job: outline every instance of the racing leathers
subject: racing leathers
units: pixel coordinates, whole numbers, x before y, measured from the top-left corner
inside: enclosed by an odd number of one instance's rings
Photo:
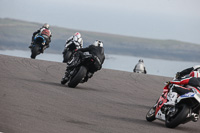
[[[72,44],[74,43],[76,47],[76,49],[79,49],[83,47],[83,39],[82,38],[78,38],[74,36],[71,36],[70,38],[66,40],[65,48],[63,52],[64,55],[67,51],[67,48]]]
[[[180,72],[177,72],[176,77],[178,79],[179,79],[184,76],[189,75],[192,71],[196,71],[200,69],[200,65],[196,65],[196,66],[185,69]]]
[[[176,100],[178,95],[182,95],[187,93],[189,92],[193,92],[193,88],[194,89],[200,92],[200,78],[192,77],[188,77],[190,78],[185,78],[180,80],[170,81],[169,84],[170,84],[169,87],[170,90],[168,94],[168,102],[164,104],[167,105],[175,105]]]
[[[104,50],[104,48],[103,47],[93,46],[95,45],[91,45],[88,47],[79,49],[76,51],[80,51],[84,53],[85,52],[89,52],[89,54],[93,56],[95,61],[95,65],[94,63],[95,66],[93,70],[91,71],[96,72],[98,69],[99,71],[102,67],[102,65],[105,59]],[[84,56],[82,53],[82,57]]]

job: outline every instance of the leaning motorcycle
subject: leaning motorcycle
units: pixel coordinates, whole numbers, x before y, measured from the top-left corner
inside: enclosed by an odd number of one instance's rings
[[[83,83],[87,81],[89,77],[90,79],[91,77],[89,76],[93,76],[89,74],[93,73],[92,72],[94,68],[95,61],[93,56],[89,55],[84,55],[84,57],[80,56],[80,53],[82,52],[76,52],[75,54],[74,52],[72,59],[67,63],[71,69],[70,68],[69,80],[67,81],[63,79],[61,82],[61,84],[66,84],[64,83],[68,82],[68,86],[74,88],[80,83]]]
[[[31,58],[33,59],[37,58],[35,57],[41,53],[43,53],[43,51],[46,41],[46,39],[42,36],[38,34],[34,37],[34,39],[33,44],[31,50]]]
[[[63,63],[67,63],[70,59],[71,57],[72,59],[73,52],[76,48],[77,50],[79,46],[76,42],[73,41],[68,44],[66,44],[65,49],[63,53]]]
[[[154,121],[156,119],[160,120],[165,121],[165,126],[169,128],[174,128],[181,124],[184,124],[190,121],[197,122],[198,118],[199,118],[200,102],[200,92],[198,89],[194,88],[192,88],[194,92],[190,92],[183,95],[180,95],[177,99],[175,106],[167,106],[163,104],[167,102],[167,95],[169,91],[168,86],[170,85],[168,84],[163,88],[163,92],[162,94],[153,107],[151,107],[146,116],[146,120],[150,122]]]

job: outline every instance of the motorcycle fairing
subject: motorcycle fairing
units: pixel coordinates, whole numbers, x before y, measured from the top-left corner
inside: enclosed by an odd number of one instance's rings
[[[160,120],[165,120],[165,114],[162,113],[161,110],[159,110],[156,115],[155,117]]]
[[[45,45],[46,41],[46,40],[43,36],[39,35],[36,35],[34,38],[34,42],[39,38],[40,38],[44,41],[41,42],[42,45]]]
[[[177,103],[179,103],[181,100],[189,98],[195,98],[200,104],[200,94],[196,94],[192,92],[188,92],[190,93],[187,93],[178,97],[177,99]]]

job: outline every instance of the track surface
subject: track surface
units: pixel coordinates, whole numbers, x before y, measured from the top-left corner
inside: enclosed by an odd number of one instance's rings
[[[98,72],[86,83],[80,84],[74,89],[60,84],[60,80],[65,72],[65,64],[61,63],[23,58],[0,55],[0,132],[7,133],[148,133],[153,133],[157,132],[168,133],[185,133],[192,132],[196,133],[200,131],[199,121],[195,123],[191,122],[180,126],[174,129],[169,129],[165,127],[164,122],[157,120],[151,123],[146,121],[145,117],[148,110],[155,102],[162,92],[163,84],[166,81],[170,80],[172,78],[149,75],[137,74],[128,72],[104,69]]]

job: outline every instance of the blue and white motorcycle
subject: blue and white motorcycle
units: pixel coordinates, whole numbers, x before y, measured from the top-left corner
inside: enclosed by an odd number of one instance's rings
[[[169,91],[168,88],[168,84],[163,88],[163,92],[162,94],[153,107],[151,107],[146,116],[146,120],[150,122],[154,121],[156,119],[160,120],[165,121],[165,123],[166,127],[170,128],[174,128],[181,124],[184,124],[190,121],[197,122],[199,118],[200,104],[200,90],[199,90],[196,88],[192,88],[194,92],[190,92],[183,95],[180,95],[177,99],[175,106],[166,106],[163,104],[167,102],[167,95]]]
[[[37,34],[34,38],[33,44],[31,50],[31,58],[33,59],[37,58],[35,57],[40,54],[41,52],[42,54],[45,48],[46,39],[42,36],[39,34]]]

